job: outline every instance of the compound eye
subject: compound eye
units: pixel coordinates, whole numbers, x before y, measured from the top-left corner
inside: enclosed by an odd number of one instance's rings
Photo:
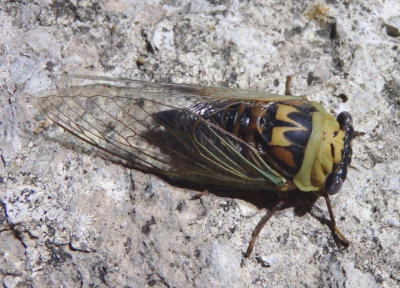
[[[352,115],[351,117],[350,113],[343,111],[345,112],[341,112],[337,117],[337,120],[341,127],[342,129],[344,126],[353,125]]]
[[[338,175],[333,175],[333,177],[329,177],[325,185],[326,192],[330,195],[334,195],[335,194],[341,189],[343,182],[342,178]]]

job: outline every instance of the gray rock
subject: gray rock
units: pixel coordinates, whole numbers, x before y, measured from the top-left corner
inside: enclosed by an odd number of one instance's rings
[[[2,1],[0,6],[0,280],[4,287],[321,287],[400,287],[399,225],[400,213],[400,157],[399,82],[398,1],[332,1],[314,6],[308,1],[107,1]],[[323,199],[319,199],[311,213],[300,214],[290,208],[277,212],[261,233],[252,256],[244,260],[243,255],[255,225],[265,212],[256,207],[262,200],[247,204],[210,193],[199,200],[189,200],[198,192],[173,186],[155,176],[128,169],[101,157],[90,147],[82,146],[68,134],[46,120],[37,107],[37,98],[57,85],[52,75],[64,72],[134,78],[148,81],[211,84],[284,93],[285,75],[293,76],[292,92],[321,102],[335,113],[346,110],[353,115],[356,129],[366,134],[355,139],[352,167],[342,190],[331,199],[339,228],[353,243],[347,250],[336,244],[328,228],[312,215],[327,215]]]

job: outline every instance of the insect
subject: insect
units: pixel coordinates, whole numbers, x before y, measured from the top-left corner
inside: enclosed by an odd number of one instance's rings
[[[79,76],[63,76],[81,82],[76,85],[72,84],[58,90],[54,93],[39,99],[39,104],[46,115],[59,126],[85,142],[127,162],[133,168],[160,176],[175,183],[183,183],[229,189],[276,191],[280,200],[259,222],[253,232],[245,257],[249,257],[261,230],[275,212],[283,208],[291,191],[299,190],[305,193],[314,193],[325,198],[329,213],[331,230],[349,246],[349,242],[337,228],[328,195],[338,193],[345,179],[352,155],[351,144],[355,134],[351,115],[346,112],[340,113],[336,119],[324,110],[319,102],[309,101],[303,96],[292,96],[290,90],[290,78],[287,78],[285,95],[229,88],[178,84],[158,84],[120,78]]]

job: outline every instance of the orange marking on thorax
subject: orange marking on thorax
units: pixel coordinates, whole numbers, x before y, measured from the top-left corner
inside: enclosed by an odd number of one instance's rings
[[[249,124],[246,130],[246,141],[252,144],[255,144],[255,133],[257,133],[261,134],[262,132],[260,125],[260,119],[266,115],[266,109],[259,103],[254,104],[256,105],[251,106],[251,108]]]
[[[297,166],[293,158],[293,154],[287,149],[283,147],[280,147],[276,146],[271,148],[271,153],[278,159],[290,167],[294,168],[298,167]]]

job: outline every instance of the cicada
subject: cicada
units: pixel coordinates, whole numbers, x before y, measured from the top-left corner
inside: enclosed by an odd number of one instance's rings
[[[45,114],[60,127],[87,143],[125,161],[132,168],[157,175],[174,183],[186,183],[208,187],[250,191],[254,190],[276,191],[280,200],[261,220],[254,230],[245,257],[250,257],[257,237],[263,227],[275,212],[284,206],[289,193],[296,190],[306,193],[312,193],[325,198],[330,216],[330,229],[345,242],[349,243],[336,226],[328,195],[338,193],[345,179],[352,155],[351,145],[354,134],[351,115],[344,111],[335,118],[324,110],[320,103],[308,100],[303,96],[291,96],[288,80],[285,95],[230,88],[179,84],[159,84],[119,78],[72,76],[68,78],[78,80],[79,84],[72,84],[38,100]]]

